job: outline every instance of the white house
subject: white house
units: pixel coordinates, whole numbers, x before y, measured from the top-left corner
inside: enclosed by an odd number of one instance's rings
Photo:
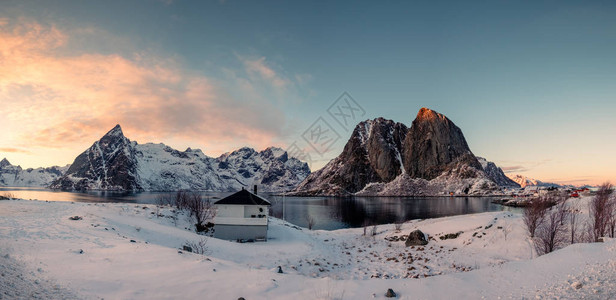
[[[256,185],[254,194],[244,189],[214,203],[217,212],[214,221],[214,237],[226,240],[267,240],[269,206],[272,204],[267,200],[257,195],[256,196]]]

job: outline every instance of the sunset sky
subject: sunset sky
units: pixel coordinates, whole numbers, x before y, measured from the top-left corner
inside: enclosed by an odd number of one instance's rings
[[[127,138],[140,142],[162,142],[177,149],[200,148],[211,157],[246,145],[261,150],[271,145],[286,148],[295,145],[311,154],[313,171],[340,153],[356,122],[380,116],[410,125],[418,110],[425,106],[446,115],[462,129],[473,153],[491,160],[508,172],[559,183],[596,184],[609,180],[616,184],[616,2],[612,1],[505,1],[401,2],[267,1],[32,1],[4,1],[0,1],[0,156],[24,168],[67,164],[115,125],[120,123]],[[324,155],[315,152],[301,136],[317,120],[325,121],[341,136]],[[327,111],[345,91],[359,107],[346,125]]]

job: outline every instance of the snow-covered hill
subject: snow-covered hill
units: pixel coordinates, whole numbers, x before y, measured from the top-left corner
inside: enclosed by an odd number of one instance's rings
[[[69,165],[63,167],[55,166],[47,168],[38,168],[34,169],[32,168],[22,169],[21,166],[13,166],[5,157],[0,163],[0,186],[27,187],[27,186],[34,187],[44,187],[49,185],[53,181],[60,177],[69,167]]]
[[[280,191],[292,189],[310,173],[308,165],[295,158],[290,158],[286,152],[279,148],[271,147],[259,152],[247,147],[213,158],[205,155],[201,150],[188,148],[183,152],[162,144],[139,144],[131,141],[124,136],[121,127],[117,125],[98,141],[77,157],[65,175],[51,183],[51,188],[67,190],[133,190],[164,191],[185,189],[219,191],[232,191],[255,184],[265,191]]]
[[[97,204],[15,200],[0,202],[0,274],[0,297],[11,299],[235,299],[242,297],[248,299],[614,299],[616,295],[616,240],[607,238],[603,243],[577,243],[538,258],[527,234],[521,213],[505,211],[408,221],[399,226],[393,224],[379,225],[374,234],[363,235],[363,228],[342,229],[333,231],[308,230],[275,218],[269,218],[268,241],[256,243],[236,243],[196,234],[185,213],[172,208],[146,204],[110,203]],[[417,228],[429,237],[428,245],[406,247],[404,239]],[[579,224],[585,224],[590,197],[569,199],[580,209]],[[183,245],[201,242],[205,245],[205,255],[180,251]],[[397,298],[385,298],[385,292],[390,288],[398,294]],[[83,220],[69,220],[70,216],[82,216]],[[278,265],[284,272],[278,273]]]

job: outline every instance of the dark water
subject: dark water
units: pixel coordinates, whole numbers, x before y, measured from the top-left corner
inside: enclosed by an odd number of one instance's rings
[[[270,214],[276,217],[284,219],[294,224],[304,227],[308,226],[308,216],[314,219],[314,229],[321,229],[330,230],[344,228],[352,228],[378,224],[386,224],[402,221],[494,211],[510,210],[517,211],[517,209],[490,203],[495,198],[487,197],[357,197],[351,198],[329,197],[286,197],[269,195],[264,193],[263,196],[272,202]],[[31,188],[0,188],[0,195],[9,192],[16,198],[58,201],[135,203],[156,204],[158,197],[175,193],[161,192],[123,193],[98,191],[88,192],[68,192]],[[232,193],[222,193],[204,192],[203,195],[215,201]]]

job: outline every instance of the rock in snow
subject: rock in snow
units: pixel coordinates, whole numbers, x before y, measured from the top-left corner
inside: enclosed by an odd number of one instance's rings
[[[443,115],[426,108],[422,108],[409,129],[403,124],[381,118],[363,121],[356,126],[342,153],[323,168],[309,175],[295,190],[295,195],[347,195],[351,194],[369,196],[411,196],[447,194],[451,192],[457,194],[487,194],[498,190],[502,187],[517,187],[516,183],[508,179],[495,164],[475,157],[469,148],[462,132],[453,122]]]
[[[428,244],[428,240],[426,238],[425,234],[421,231],[417,229],[417,230],[412,231],[408,236],[405,242],[406,247],[413,246],[419,246],[426,245]]]
[[[168,191],[185,189],[219,191],[231,191],[256,184],[264,191],[279,191],[292,189],[310,173],[308,165],[295,158],[290,158],[284,150],[272,147],[259,152],[247,147],[225,154],[217,158],[208,157],[199,149],[188,149],[182,152],[162,144],[140,144],[131,141],[123,135],[122,128],[118,125],[76,158],[74,162],[64,175],[53,182],[50,187],[54,189],[73,190]]]

